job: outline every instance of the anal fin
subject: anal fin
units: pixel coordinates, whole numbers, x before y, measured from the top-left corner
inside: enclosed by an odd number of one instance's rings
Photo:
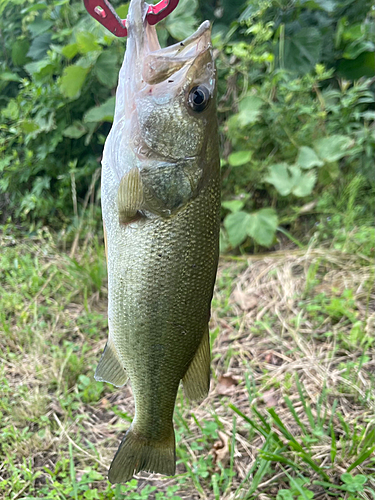
[[[107,382],[112,384],[117,387],[122,387],[127,382],[128,378],[126,371],[123,367],[116,350],[110,337],[108,340],[102,356],[96,369],[94,377],[98,381]]]
[[[138,219],[140,215],[138,211],[141,207],[143,202],[143,192],[142,181],[139,169],[134,167],[122,177],[118,190],[117,201],[118,204],[119,218],[120,223],[125,224]]]
[[[184,391],[188,399],[195,401],[203,400],[208,395],[210,384],[210,353],[209,332],[208,325],[203,335],[201,342],[195,355],[185,375],[182,380]]]

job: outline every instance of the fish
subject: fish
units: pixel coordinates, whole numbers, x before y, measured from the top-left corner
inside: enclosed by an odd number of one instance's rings
[[[219,142],[216,103],[216,71],[213,58],[210,23],[205,20],[191,37],[165,48],[160,47],[155,27],[148,24],[146,19],[147,5],[143,0],[131,0],[127,21],[128,37],[124,60],[119,75],[113,124],[105,143],[102,162],[101,196],[108,278],[108,340],[95,373],[95,379],[121,387],[130,379],[135,405],[134,418],[121,443],[109,469],[108,478],[111,483],[125,483],[141,470],[174,476],[176,468],[176,451],[173,416],[177,393],[181,380],[187,399],[200,402],[208,395],[210,384],[210,355],[209,324],[211,304],[219,257],[220,203],[220,175]]]

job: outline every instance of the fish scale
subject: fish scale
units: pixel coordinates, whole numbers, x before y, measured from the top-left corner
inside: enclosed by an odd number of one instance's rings
[[[171,395],[175,396],[179,382],[192,359],[209,316],[209,309],[201,307],[202,302],[208,305],[211,300],[218,254],[217,241],[217,203],[219,188],[217,181],[215,185],[208,187],[208,197],[205,191],[191,203],[186,210],[167,220],[155,219],[143,225],[142,230],[136,231],[132,228],[122,228],[118,223],[107,234],[108,241],[115,242],[116,248],[108,247],[108,254],[116,257],[109,261],[109,275],[114,276],[111,284],[109,301],[114,304],[110,319],[113,330],[114,343],[131,380],[137,407],[137,424],[145,433],[151,430],[163,436],[163,422],[168,431],[171,424],[175,400]],[[195,217],[205,223],[191,227],[190,217]],[[155,416],[161,411],[160,426],[155,424]],[[135,351],[145,352],[134,361]],[[184,245],[175,246],[175,240],[184,241]],[[166,301],[169,305],[167,312],[161,307]],[[156,345],[160,346],[166,351],[152,350]],[[206,251],[207,245],[212,249],[209,256]],[[133,331],[141,332],[139,336],[131,335]],[[118,251],[119,242],[124,252]],[[164,377],[158,382],[158,374]],[[154,438],[151,431],[147,437]],[[147,329],[147,335],[140,336]],[[180,367],[179,371],[175,370],[176,365]],[[149,363],[144,364],[146,356]]]

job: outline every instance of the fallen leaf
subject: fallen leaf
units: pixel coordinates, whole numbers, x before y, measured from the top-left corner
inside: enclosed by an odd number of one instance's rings
[[[270,390],[263,393],[262,399],[266,405],[268,407],[272,407],[276,406],[278,402],[275,396],[275,392],[272,390]]]
[[[272,352],[270,352],[266,354],[264,359],[265,359],[266,362],[273,365],[279,365],[279,358]]]
[[[229,461],[229,455],[230,457],[229,448],[229,438],[226,434],[221,431],[218,431],[218,435],[221,441],[216,441],[213,446],[214,464],[219,462],[225,467]]]
[[[218,382],[216,389],[217,393],[223,395],[227,395],[231,394],[235,391],[235,387],[238,383],[239,379],[229,373],[223,375],[219,377]]]

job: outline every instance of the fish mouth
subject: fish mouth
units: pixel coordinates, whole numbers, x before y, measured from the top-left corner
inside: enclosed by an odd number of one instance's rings
[[[152,85],[167,81],[172,75],[179,76],[170,83],[175,83],[186,78],[187,73],[191,73],[205,62],[212,60],[211,41],[211,26],[209,21],[203,22],[194,33],[182,41],[168,47],[161,48],[158,39],[155,26],[149,25],[146,18],[147,10],[147,4],[142,0],[131,0],[127,21],[128,29],[128,43],[134,44],[134,51],[137,55],[137,60],[134,66],[141,83]]]
[[[148,55],[145,56],[142,74],[145,81],[149,84],[155,84],[166,80],[183,68],[186,69],[191,66],[198,66],[199,62],[206,53],[211,51],[211,27],[209,21],[205,21],[200,26],[193,34],[184,40],[173,45],[162,49],[160,47],[155,50],[150,51]]]

